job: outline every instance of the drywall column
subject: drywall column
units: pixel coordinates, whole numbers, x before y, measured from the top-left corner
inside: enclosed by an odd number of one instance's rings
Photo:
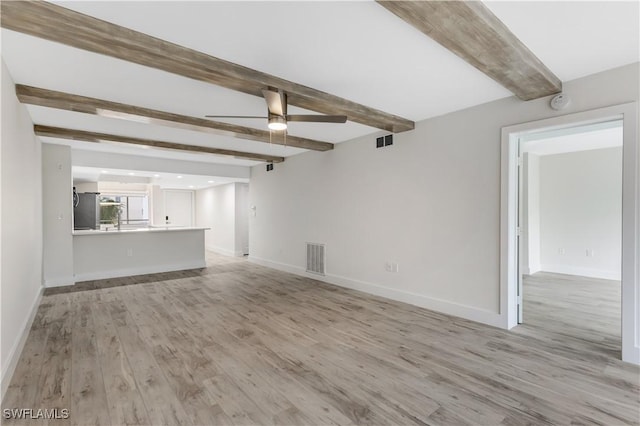
[[[20,104],[15,95],[14,84],[3,60],[2,62],[1,81],[1,138],[0,151],[1,225],[2,231],[0,235],[1,259],[0,284],[0,312],[1,334],[0,357],[1,375],[0,398],[4,395],[18,360],[39,302],[42,288],[42,199],[41,144],[33,132],[33,124],[25,107]]]
[[[73,268],[73,246],[72,231],[73,227],[72,206],[73,201],[72,193],[71,151],[70,146],[49,144],[44,144],[42,150],[43,198],[43,267],[44,283],[46,287],[69,285],[74,283]]]
[[[161,188],[161,187],[157,185],[152,185],[149,193],[150,215],[151,226],[163,226],[166,224],[164,212],[164,193]]]

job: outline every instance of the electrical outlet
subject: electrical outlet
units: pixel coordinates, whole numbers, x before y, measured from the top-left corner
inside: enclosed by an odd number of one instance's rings
[[[395,273],[399,271],[398,263],[389,261],[386,261],[385,264],[385,269],[387,272],[391,272]]]
[[[594,250],[592,249],[586,249],[586,256],[589,257],[594,257]]]
[[[131,248],[127,248],[127,255],[128,257],[132,257],[133,255],[133,249]]]
[[[558,254],[563,255],[565,254],[565,249],[563,248],[558,248]]]

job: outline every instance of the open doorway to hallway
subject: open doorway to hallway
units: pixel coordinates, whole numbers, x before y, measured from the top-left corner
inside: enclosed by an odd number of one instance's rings
[[[520,138],[529,134],[621,120],[623,124],[622,179],[621,318],[622,361],[640,364],[640,324],[637,320],[640,314],[640,233],[640,182],[639,178],[640,154],[638,147],[638,110],[635,102],[561,115],[535,121],[502,127],[501,160],[500,271],[500,314],[503,326],[509,330],[518,324],[517,307],[521,299],[519,291],[520,271],[518,251],[519,245],[519,169],[519,144]]]
[[[519,169],[519,294],[522,302],[518,305],[518,322],[543,331],[550,340],[571,340],[578,351],[619,358],[621,350],[621,316],[622,166],[623,126],[622,120],[612,120],[598,123],[526,134],[519,138],[519,146],[521,162]]]

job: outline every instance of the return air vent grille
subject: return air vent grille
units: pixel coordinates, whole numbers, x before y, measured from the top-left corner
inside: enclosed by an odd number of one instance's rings
[[[316,243],[306,243],[306,256],[307,262],[306,271],[312,273],[321,275],[325,275],[325,245]]]

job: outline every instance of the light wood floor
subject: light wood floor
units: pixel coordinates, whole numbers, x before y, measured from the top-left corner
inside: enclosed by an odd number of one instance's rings
[[[230,424],[249,425],[366,424],[387,425],[410,424],[486,425],[547,424],[639,424],[639,368],[617,360],[620,349],[619,331],[614,326],[618,284],[606,281],[588,289],[561,275],[534,275],[526,284],[525,325],[509,332],[260,267],[243,260],[210,255],[208,268],[198,271],[87,283],[74,292],[50,291],[44,297],[2,408],[70,408],[70,419],[51,421],[56,424]],[[603,287],[608,288],[601,298],[593,298]],[[566,317],[567,307],[576,308]]]
[[[524,325],[518,327],[517,332],[537,336],[544,336],[546,340],[572,342],[568,350],[611,358],[621,358],[621,282],[616,281],[541,272],[525,278],[524,289]]]

